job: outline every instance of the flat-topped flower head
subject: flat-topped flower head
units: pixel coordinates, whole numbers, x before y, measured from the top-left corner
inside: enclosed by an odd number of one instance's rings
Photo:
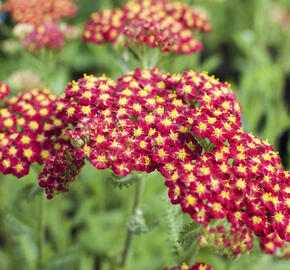
[[[177,22],[173,25],[167,26],[167,23],[164,23],[165,17],[157,20],[147,19],[139,19],[128,24],[124,29],[123,34],[127,37],[127,41],[128,45],[135,46],[140,46],[143,42],[153,48],[158,47],[164,52],[171,52],[176,53],[191,54],[197,51],[202,50],[202,44],[194,38],[190,30],[184,30],[182,25]]]
[[[72,40],[79,36],[79,32],[77,28],[64,23],[59,23],[59,20],[63,18],[72,17],[77,13],[77,7],[75,3],[78,0],[25,0],[27,1],[20,0],[9,0],[4,4],[3,9],[11,14],[12,18],[18,23],[13,30],[14,35],[19,38],[23,46],[31,51],[43,49],[44,47],[54,49],[58,48],[59,49],[63,47],[65,40]]]
[[[78,158],[86,158],[98,169],[110,168],[117,174],[124,176],[135,170],[149,172],[156,169],[157,164],[162,165],[176,156],[181,160],[186,161],[196,157],[201,153],[201,147],[193,136],[185,133],[179,134],[179,127],[186,119],[182,112],[191,108],[186,102],[174,103],[175,97],[171,88],[167,88],[164,80],[166,76],[157,69],[145,70],[136,69],[135,71],[123,76],[116,82],[106,76],[98,77],[86,75],[77,81],[73,81],[66,89],[64,97],[58,100],[57,108],[59,117],[72,124],[74,128],[67,130],[67,134],[70,138],[71,143],[77,150]]]
[[[160,0],[145,0],[141,1],[128,1],[128,3],[123,6],[123,9],[127,20],[133,20],[137,17],[138,18],[143,18],[150,17],[159,18],[165,15],[167,16],[168,24],[172,23],[173,19],[180,23],[186,28],[199,30],[203,32],[207,32],[211,31],[211,29],[207,16],[202,12],[192,8],[188,5],[176,1]]]
[[[68,141],[64,141],[60,139],[57,143],[59,144],[59,147],[55,153],[55,154],[46,159],[45,166],[43,172],[39,176],[39,186],[45,189],[46,194],[48,199],[51,199],[57,193],[63,193],[68,191],[71,183],[75,180],[81,169],[84,165],[84,159],[80,158],[80,160],[77,155],[77,152]]]
[[[26,1],[20,0],[7,0],[3,6],[3,10],[10,12],[14,20],[20,23],[30,23],[35,24],[48,23],[52,23],[57,21],[61,19],[61,18],[72,17],[77,13],[77,8],[75,4],[75,0],[24,0]]]
[[[25,91],[5,101],[5,108],[0,109],[0,154],[1,158],[0,167],[0,171],[4,174],[12,174],[18,177],[22,177],[28,173],[30,165],[34,162],[41,164],[51,155],[52,155],[58,150],[55,146],[55,141],[59,135],[64,125],[63,121],[55,116],[54,111],[56,96],[52,94],[46,89],[33,89],[35,90]]]
[[[45,47],[48,48],[55,49],[59,49],[63,47],[64,46],[65,36],[57,24],[53,23],[44,23],[37,25],[33,26],[32,31],[23,37],[21,40],[22,45],[28,49],[33,51],[35,50],[39,50]]]
[[[211,29],[206,15],[193,9],[187,5],[165,0],[159,1],[153,0],[145,1],[130,1],[119,9],[111,10],[105,10],[98,13],[93,13],[89,21],[84,27],[83,37],[84,41],[91,42],[98,44],[104,43],[105,41],[114,42],[123,34],[127,37],[126,44],[136,46],[140,43],[145,43],[151,47],[160,47],[163,52],[168,52],[190,54],[202,50],[202,45],[193,35],[192,30],[196,29],[203,32],[209,32]]]
[[[238,130],[235,136],[239,140],[230,140],[224,145],[218,145],[211,150],[198,157],[190,166],[181,164],[177,165],[177,173],[178,177],[172,178],[173,173],[165,174],[166,180],[166,184],[169,188],[169,196],[174,204],[179,203],[184,212],[188,212],[195,221],[202,224],[207,225],[210,220],[214,218],[227,218],[234,228],[239,228],[243,227],[257,236],[263,238],[275,231],[282,240],[290,241],[289,240],[289,202],[287,206],[287,200],[289,193],[282,193],[281,189],[285,191],[289,188],[289,179],[287,175],[280,165],[280,159],[274,151],[272,146],[256,137]],[[201,205],[204,210],[202,220],[199,215]],[[178,195],[174,192],[177,188],[179,190]],[[190,204],[188,198],[195,198],[190,200]]]
[[[232,225],[231,234],[244,229],[246,242],[252,234],[262,239],[275,232],[284,241],[289,241],[289,174],[282,169],[280,158],[269,143],[241,130],[241,108],[228,84],[220,82],[206,73],[187,71],[182,74],[164,74],[158,68],[150,70],[137,69],[121,77],[116,81],[104,76],[98,77],[85,75],[80,79],[69,84],[63,97],[58,100],[57,109],[57,117],[71,126],[66,132],[71,144],[72,155],[82,163],[86,158],[98,169],[111,169],[116,174],[123,177],[135,170],[149,172],[157,170],[165,177],[165,184],[169,189],[168,194],[173,204],[177,204],[197,222],[206,226],[214,219],[226,219]],[[244,253],[242,245],[231,249],[231,256]],[[33,118],[28,127],[37,131],[41,127]],[[15,120],[13,118],[6,122],[7,129],[11,128]],[[50,179],[57,179],[52,170],[50,168]],[[15,155],[15,149],[11,148],[10,153]],[[71,178],[60,181],[68,183]],[[3,140],[3,144],[8,144],[9,140]],[[30,155],[31,151],[27,150],[26,155]],[[3,115],[10,115],[6,110]],[[31,115],[34,110],[28,110]],[[5,161],[5,166],[10,165]]]

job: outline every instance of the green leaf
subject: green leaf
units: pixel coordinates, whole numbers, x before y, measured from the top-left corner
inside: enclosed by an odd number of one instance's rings
[[[78,250],[74,249],[73,249],[63,253],[55,254],[52,261],[49,263],[45,265],[44,270],[49,270],[74,269],[76,268],[72,268],[80,259],[80,255]]]
[[[171,204],[168,198],[166,196],[166,199],[162,199],[163,203],[164,210],[165,216],[164,214],[164,219],[167,225],[168,240],[172,254],[177,258],[177,263],[179,263],[183,257],[184,255],[184,251],[181,245],[178,240],[179,239],[178,234],[179,229],[179,225],[177,221],[180,220],[180,215],[178,219],[178,208],[176,208],[176,206],[171,205]]]
[[[180,233],[179,241],[182,245],[186,245],[191,244],[197,241],[200,231],[201,225],[193,221],[193,222],[190,223],[185,225]]]
[[[28,201],[29,202],[34,198],[37,196],[42,195],[44,191],[42,187],[41,189],[38,184],[38,183],[36,184],[30,184],[25,187],[24,188],[22,193],[24,197],[24,199]]]
[[[221,56],[216,54],[216,55],[211,56],[206,59],[200,66],[200,70],[205,70],[209,72],[210,72],[217,69],[221,63],[222,62],[222,58]]]
[[[139,210],[135,215],[131,215],[129,218],[128,222],[126,224],[129,230],[133,233],[138,235],[139,234],[146,233],[150,232],[150,230],[143,215],[142,211]]]

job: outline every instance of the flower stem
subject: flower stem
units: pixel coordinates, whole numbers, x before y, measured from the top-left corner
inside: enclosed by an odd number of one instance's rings
[[[136,183],[134,193],[134,197],[132,209],[131,213],[134,215],[135,214],[138,207],[142,198],[143,191],[144,187],[144,180],[142,179]],[[125,242],[124,247],[122,253],[120,265],[121,267],[125,267],[128,257],[131,245],[132,244],[133,232],[128,228]]]
[[[46,195],[42,194],[41,195],[39,198],[39,227],[38,246],[38,252],[37,265],[37,269],[42,269],[43,263],[44,248],[45,240],[45,205],[44,207],[45,201],[45,196]]]
[[[228,259],[227,263],[225,267],[225,270],[231,270],[232,264],[232,260]]]
[[[280,71],[281,77],[280,82],[280,86],[278,89],[277,108],[281,108],[282,105],[283,107],[284,101],[284,93],[285,83],[287,75],[287,69],[286,71],[287,61],[287,56],[289,48],[290,42],[290,30],[288,30],[285,34],[285,39],[283,43],[284,44],[282,48],[280,56],[278,61],[280,66],[281,72]],[[278,114],[280,113],[279,111]]]
[[[199,245],[198,241],[195,241],[195,243],[193,243],[189,250],[186,254],[184,260],[186,262],[190,264],[191,264],[192,261],[198,253],[200,249],[200,245]]]

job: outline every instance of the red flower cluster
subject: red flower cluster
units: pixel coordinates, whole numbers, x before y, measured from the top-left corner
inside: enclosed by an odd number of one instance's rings
[[[111,42],[115,41],[120,35],[124,27],[124,23],[123,19],[124,15],[123,11],[119,9],[113,10],[105,10],[97,13],[93,13],[87,23],[84,27],[83,39],[86,41],[92,42],[96,44],[101,44],[107,41]]]
[[[106,41],[115,42],[122,33],[132,41],[144,42],[153,47],[160,46],[163,52],[169,52],[190,54],[202,50],[202,44],[192,35],[192,30],[195,29],[208,33],[211,29],[207,17],[203,14],[196,11],[187,5],[167,0],[144,0],[142,1],[130,1],[120,9],[111,10],[107,10],[97,13],[92,14],[91,18],[84,28],[83,40],[99,44]]]
[[[35,24],[48,23],[52,23],[66,17],[73,17],[77,12],[77,8],[74,2],[77,2],[74,0],[14,0],[7,0],[3,7],[3,11],[4,10],[11,13],[14,20],[20,23],[28,23]]]
[[[163,270],[210,270],[214,269],[210,266],[203,263],[198,262],[193,265],[194,266],[189,266],[189,265],[185,263],[181,263],[179,266],[171,268],[166,268]]]
[[[238,258],[249,251],[253,248],[253,238],[251,233],[247,229],[243,228],[244,229],[239,229],[232,227],[228,231],[224,226],[219,226],[216,228],[206,227],[201,229],[201,234],[199,238],[199,242],[202,247],[208,247],[214,252],[220,255],[227,255],[233,260]]]
[[[0,109],[0,171],[4,174],[12,174],[18,177],[28,174],[30,163],[37,162],[41,165],[50,155],[54,155],[60,149],[61,145],[57,138],[64,126],[62,120],[54,116],[54,107],[56,96],[52,94],[47,90],[34,89],[36,90],[26,91],[5,101],[6,108]]]
[[[64,45],[65,37],[62,31],[60,30],[58,25],[54,23],[49,24],[47,23],[43,23],[33,27],[33,31],[25,36],[21,40],[23,46],[30,50],[39,50],[45,47],[48,47],[53,49],[58,48],[62,48]]]
[[[187,71],[182,74],[166,75],[156,69],[150,70],[137,70],[120,78],[117,82],[105,77],[87,76],[69,85],[65,92],[65,96],[59,100],[59,117],[74,127],[66,132],[77,152],[72,155],[78,160],[88,159],[98,169],[110,168],[118,175],[125,176],[133,170],[150,172],[156,169],[166,178],[165,183],[169,188],[169,196],[173,204],[180,204],[184,212],[188,212],[195,221],[206,226],[213,219],[227,219],[232,225],[232,231],[247,229],[247,234],[253,233],[263,239],[274,232],[278,233],[281,239],[289,241],[289,174],[280,167],[280,158],[271,145],[252,135],[242,131],[240,119],[241,109],[228,85],[220,82],[204,73]],[[52,170],[51,177],[57,179],[53,175]]]
[[[259,237],[263,238],[276,230],[282,239],[289,240],[289,173],[280,168],[280,158],[273,150],[272,146],[253,136],[238,130],[233,137],[228,139],[227,143],[218,145],[210,152],[206,152],[202,155],[198,157],[189,170],[182,164],[178,165],[177,175],[179,176],[176,180],[168,177],[166,182],[170,190],[169,192],[172,202],[181,204],[183,211],[189,213],[196,221],[205,225],[213,218],[227,218],[234,228],[240,228],[246,226]]]
[[[39,176],[39,186],[45,189],[47,195],[47,199],[51,199],[55,193],[59,192],[63,193],[68,191],[69,186],[71,182],[75,180],[81,169],[84,165],[84,160],[77,157],[77,152],[72,146],[69,142],[67,136],[62,136],[58,143],[60,146],[59,150],[48,158],[45,162],[45,167],[43,171]]]
[[[123,34],[129,38],[128,42],[137,42],[144,43],[148,44],[151,48],[160,47],[163,52],[168,52],[190,54],[194,53],[196,51],[202,51],[202,44],[194,38],[190,30],[181,32],[183,27],[180,23],[176,22],[174,23],[174,27],[179,30],[175,32],[169,27],[165,27],[159,22],[152,20],[148,20],[140,19],[135,22],[129,23],[124,29]]]
[[[6,96],[10,94],[10,91],[8,85],[2,82],[0,82],[0,101],[6,97]]]

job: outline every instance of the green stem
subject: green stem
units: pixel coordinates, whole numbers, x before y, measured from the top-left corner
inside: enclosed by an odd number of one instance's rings
[[[139,45],[141,46],[136,46],[136,44],[131,44],[130,46],[129,44],[130,51],[134,53],[135,57],[137,57],[141,65],[143,70],[147,70],[153,68],[156,64],[160,62],[162,55],[159,49],[157,51],[149,47],[149,46],[145,44]]]
[[[131,213],[134,215],[138,209],[137,209],[139,205],[142,198],[143,191],[144,187],[144,179],[143,179],[136,183],[134,193],[134,197],[132,209]],[[132,242],[133,236],[133,232],[128,228],[125,242],[124,247],[122,253],[120,265],[121,267],[125,267],[126,265],[130,249]]]
[[[44,70],[43,79],[47,87],[51,90],[53,89],[53,86],[54,80],[52,80],[53,71],[54,73],[57,66],[57,56],[53,50],[44,49],[41,53],[42,53],[41,58],[42,62],[44,66]]]
[[[144,57],[142,63],[143,69],[146,70],[149,68],[148,63],[148,61],[146,57]]]
[[[270,118],[269,125],[272,128],[269,130],[279,130],[283,124],[283,117],[281,117],[285,109],[286,104],[284,100],[284,93],[287,74],[287,68],[288,50],[290,43],[290,30],[284,34],[286,35],[283,44],[280,55],[279,54],[278,64],[280,68],[280,74],[279,83],[276,96],[275,113],[275,117]],[[278,143],[276,142],[278,133],[276,132],[273,143]],[[268,138],[270,137],[268,134]]]
[[[148,60],[145,54],[144,44],[143,43],[141,48],[136,48],[132,47],[130,48],[134,51],[142,65],[143,70],[144,69],[148,69]]]
[[[225,267],[225,270],[231,270],[232,262],[232,260],[228,258],[227,261],[228,259],[228,261]]]
[[[256,28],[258,40],[258,44],[261,49],[265,49],[265,39],[266,35],[264,34],[267,26],[267,20],[266,22],[267,16],[266,16],[268,8],[268,0],[259,0],[257,1],[256,2],[256,13],[255,11],[256,16],[256,20],[257,20],[256,24],[257,24]]]
[[[184,258],[184,261],[188,263],[189,264],[191,264],[192,261],[198,253],[200,249],[200,245],[199,245],[198,241],[195,241],[195,243],[193,243],[189,250],[186,254]]]
[[[46,195],[42,194],[41,195],[39,198],[39,228],[38,245],[38,249],[37,268],[38,270],[42,269],[43,263],[45,239],[45,196]]]
[[[277,108],[278,108],[284,104],[284,96],[285,80],[287,73],[286,69],[289,50],[290,40],[290,30],[288,30],[285,34],[285,41],[278,61],[281,69],[281,79],[280,86],[278,90]]]

